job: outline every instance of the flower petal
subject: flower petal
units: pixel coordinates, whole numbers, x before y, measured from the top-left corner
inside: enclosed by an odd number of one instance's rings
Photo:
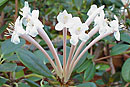
[[[85,30],[85,31],[89,29],[87,24],[83,23],[82,26],[83,30]]]
[[[120,41],[120,32],[118,31],[116,32],[114,32],[115,39],[118,41]]]
[[[100,35],[105,33],[107,31],[105,27],[100,27],[99,32]]]
[[[85,33],[83,33],[79,35],[79,38],[80,40],[85,42],[85,41],[89,39],[89,35]]]
[[[32,13],[32,18],[37,19],[38,19],[39,15],[39,10],[33,10]]]
[[[26,29],[27,34],[32,35],[30,36],[35,37],[38,33],[37,29],[35,26],[31,27],[31,26],[27,26]]]
[[[57,23],[55,27],[55,30],[59,31],[64,30],[62,29],[66,26],[62,23]]]
[[[20,43],[20,40],[18,35],[16,33],[15,35],[15,31],[12,35],[11,39],[11,43],[12,41],[15,45],[16,44]]]
[[[95,11],[97,10],[97,5],[92,5],[87,14],[89,16]]]
[[[72,35],[70,41],[70,42],[72,45],[76,45],[77,44],[79,40],[78,41],[78,36],[74,35]]]
[[[67,11],[65,9],[62,13],[61,11],[57,17],[58,22],[65,24],[68,22],[69,22],[69,21],[72,17],[72,15],[67,13]]]

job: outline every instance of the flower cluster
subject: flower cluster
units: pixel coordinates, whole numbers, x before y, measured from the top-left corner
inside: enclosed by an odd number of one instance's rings
[[[28,2],[25,2],[25,6],[22,8],[20,13],[22,16],[22,18],[18,17],[15,23],[14,30],[12,34],[11,41],[12,42],[16,44],[20,43],[19,35],[20,36],[27,40],[34,45],[40,50],[42,51],[49,61],[54,69],[57,75],[58,76],[59,76],[62,81],[62,78],[65,84],[68,80],[74,68],[78,62],[88,49],[92,46],[97,42],[103,38],[113,33],[114,33],[115,39],[119,41],[120,39],[119,26],[118,22],[119,22],[117,17],[114,15],[115,20],[110,21],[109,22],[107,18],[105,18],[105,14],[104,9],[103,11],[104,6],[99,7],[99,9],[96,5],[92,5],[87,14],[88,15],[88,19],[84,22],[81,22],[81,19],[78,17],[72,17],[72,15],[67,13],[67,12],[65,9],[62,13],[61,11],[57,17],[57,20],[58,22],[55,27],[56,30],[59,31],[63,30],[63,69],[57,53],[51,41],[46,33],[43,28],[44,26],[40,20],[38,19],[39,15],[39,10],[33,10],[31,13],[31,10],[28,4]],[[55,60],[55,63],[48,54],[32,37],[34,37],[38,35],[38,33],[47,44]],[[70,43],[72,44],[69,56],[67,61],[66,58],[66,41],[67,31],[69,31],[71,36]],[[97,33],[98,31],[100,35],[97,37],[85,47],[83,51],[80,54],[80,51],[85,44],[93,35]],[[85,32],[90,28],[88,27],[92,22],[94,22],[94,28],[89,31],[91,32],[87,33]],[[76,50],[76,47],[79,40],[83,41],[82,42]],[[24,25],[25,29],[23,27]]]
[[[67,13],[67,12],[65,9],[63,12],[59,13],[59,15],[57,17],[58,23],[55,28],[55,29],[59,31],[65,29],[63,28],[68,28],[71,35],[72,35],[70,41],[71,44],[76,45],[77,44],[79,39],[83,41],[86,41],[89,37],[85,32],[87,29],[88,31],[88,26],[84,23],[82,23],[79,17],[72,17],[72,15]]]
[[[79,17],[72,17],[72,15],[67,13],[67,12],[65,9],[62,13],[61,11],[57,17],[58,22],[55,28],[56,30],[60,31],[64,29],[65,28],[67,28],[71,35],[70,43],[73,45],[76,45],[77,44],[79,39],[82,41],[84,41],[84,42],[88,40],[89,39],[89,35],[84,32],[89,29],[87,23],[82,23]],[[93,20],[95,24],[96,25],[100,27],[99,32],[99,34],[105,34],[107,32],[114,32],[114,35],[117,41],[118,40],[119,42],[120,38],[120,34],[118,29],[119,25],[118,24],[118,20],[116,16],[114,15],[115,20],[111,21],[112,22],[107,21],[107,18],[105,19],[104,9],[103,11],[104,6],[102,6],[99,8],[98,9],[96,5],[92,5],[90,9],[87,14],[90,18],[93,17]],[[95,15],[96,13],[96,17]]]
[[[37,29],[39,28],[43,28],[44,26],[43,25],[38,18],[39,16],[39,10],[33,10],[31,13],[31,10],[28,4],[28,2],[25,2],[25,6],[20,10],[23,11],[19,13],[23,16],[20,20],[20,17],[17,18],[15,24],[14,31],[12,35],[11,41],[16,44],[20,43],[20,39],[19,38],[20,35],[27,34],[33,37],[35,37],[38,33]],[[26,28],[26,29],[23,28],[23,24]]]

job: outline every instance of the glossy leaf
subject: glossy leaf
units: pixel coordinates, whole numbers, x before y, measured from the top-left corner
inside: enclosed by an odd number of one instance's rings
[[[47,65],[44,65],[42,61],[37,58],[33,53],[27,50],[20,49],[19,48],[16,52],[19,59],[19,61],[20,59],[22,63],[34,72],[41,75],[48,77],[51,77],[51,73],[50,70],[45,66]]]
[[[19,83],[18,87],[32,87],[24,83]]]
[[[122,33],[121,36],[121,40],[126,42],[130,43],[130,37],[128,33]]]
[[[85,61],[87,57],[87,53],[85,53],[82,57],[77,64],[74,69],[75,71],[78,67],[79,68],[80,65]]]
[[[127,50],[130,46],[130,45],[124,44],[118,44],[113,47],[112,48],[110,55],[111,54],[112,55],[116,55],[121,53]]]
[[[21,66],[17,66],[15,72],[18,72],[24,69],[26,67]]]
[[[25,44],[25,40],[21,39],[21,42],[18,44],[16,44],[12,43],[10,39],[6,40],[2,43],[1,47],[2,53],[3,54],[7,54],[13,52]]]
[[[37,57],[38,58],[42,61],[43,61],[44,64],[49,63],[49,62],[45,55],[39,50],[35,51],[34,53]],[[53,56],[51,52],[50,51],[46,51],[52,59],[53,59]]]
[[[81,7],[83,3],[83,0],[74,0],[74,3],[77,9],[80,10]]]
[[[24,81],[25,81],[32,87],[40,87],[38,84],[28,79],[24,79]]]
[[[0,0],[0,6],[7,2],[9,0]]]
[[[98,87],[94,84],[96,83],[90,82],[86,83],[85,83],[77,85],[76,87]]]
[[[13,63],[3,63],[5,64],[0,64],[0,72],[12,72],[16,70],[17,66],[17,64]]]
[[[129,68],[130,64],[130,58],[126,60],[122,68],[122,69],[121,73],[123,78],[126,82],[130,82],[130,66]]]
[[[89,68],[92,63],[92,61],[91,60],[87,60],[82,64],[81,65],[79,68],[77,68],[76,72],[79,73],[84,71],[84,70]]]
[[[24,71],[22,70],[18,72],[15,72],[15,78],[17,79],[24,76]]]
[[[91,63],[91,64],[86,70],[84,74],[84,79],[87,81],[89,81],[94,77],[96,69],[95,66],[95,64]]]
[[[3,77],[0,76],[0,87],[2,87],[2,85],[6,83],[7,79]]]

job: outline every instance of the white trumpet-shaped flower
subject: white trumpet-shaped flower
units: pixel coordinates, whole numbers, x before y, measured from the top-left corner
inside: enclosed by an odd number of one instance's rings
[[[92,16],[94,17],[95,16],[101,12],[103,10],[104,6],[104,5],[98,8],[97,9],[97,5],[94,4],[93,6],[92,4],[87,14],[89,17]]]
[[[73,17],[72,22],[73,20],[73,24],[74,23],[72,27],[69,28],[70,34],[72,35],[70,41],[71,44],[76,45],[77,44],[79,39],[80,39],[80,40],[85,42],[89,37],[89,35],[84,32],[87,30],[88,30],[88,26],[84,23],[82,23],[79,17]]]
[[[19,36],[25,34],[25,31],[22,26],[22,21],[21,21],[19,16],[16,20],[13,33],[12,32],[11,42],[15,43],[16,44],[20,43],[20,41]]]
[[[31,14],[32,15],[28,17],[26,29],[26,33],[32,36],[33,37],[35,37],[38,33],[37,29],[40,29],[38,28],[42,29],[44,26],[40,20],[38,19],[39,15],[39,10],[33,10]]]
[[[31,16],[31,8],[29,6],[28,2],[26,0],[24,6],[21,10],[22,12],[19,13],[24,17],[22,17],[22,21],[25,27],[27,25],[27,21],[29,16]]]
[[[117,17],[114,15],[115,20],[114,20],[109,23],[114,32],[114,36],[118,42],[119,40],[120,42],[120,36],[119,27],[119,23],[117,22],[119,22]]]
[[[107,22],[107,19],[105,19],[105,15],[103,10],[102,10],[99,15],[98,14],[94,20],[96,26],[97,25],[100,27],[99,32],[99,34],[103,34],[109,30],[110,30]]]
[[[35,37],[38,33],[37,29],[40,29],[38,28],[42,29],[44,27],[41,21],[38,19],[39,15],[39,10],[33,10],[31,13],[30,8],[27,1],[26,3],[25,1],[25,4],[23,8],[20,10],[22,11],[21,15],[23,16],[21,20],[23,21],[21,22],[25,25],[23,26],[26,26],[26,34],[28,34],[32,36],[33,37]]]
[[[31,7],[30,9],[29,5],[27,1],[25,1],[24,6],[21,10],[22,12],[19,13],[24,17],[28,17],[26,16],[31,15]]]
[[[72,15],[67,13],[67,11],[65,9],[62,13],[61,11],[57,17],[58,22],[55,27],[55,29],[59,31],[64,30],[62,29],[66,27],[67,28],[71,26],[71,24],[70,20],[72,19]]]
[[[88,16],[92,15],[92,13],[98,9],[97,6],[98,5],[92,5],[87,14]]]

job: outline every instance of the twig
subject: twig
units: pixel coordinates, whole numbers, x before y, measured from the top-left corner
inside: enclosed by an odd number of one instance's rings
[[[115,74],[116,71],[114,66],[112,58],[110,58],[109,62],[111,69],[112,76],[114,74]]]
[[[102,60],[107,59],[111,57],[114,57],[112,56],[105,56],[107,57],[102,57],[98,59],[92,61],[96,62]],[[118,55],[129,54],[130,52],[130,51],[127,51],[119,54]],[[116,56],[117,56],[117,55],[113,55]]]
[[[18,13],[18,0],[15,0],[15,21],[17,19]]]
[[[113,56],[105,56],[107,57],[105,57],[100,58],[92,61],[96,62],[102,60],[107,59]]]

